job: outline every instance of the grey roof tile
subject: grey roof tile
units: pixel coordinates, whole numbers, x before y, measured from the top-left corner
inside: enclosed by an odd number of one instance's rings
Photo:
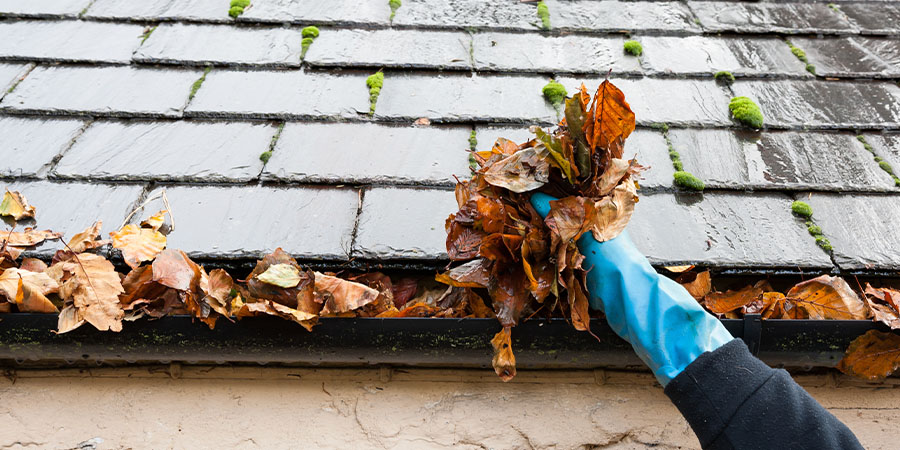
[[[216,25],[164,24],[158,27],[133,56],[136,61],[150,63],[201,65],[210,64],[244,65],[294,67],[300,66],[301,42],[302,38],[299,30],[282,28],[237,28],[232,26]]]
[[[258,155],[268,149],[276,128],[272,125],[263,123],[219,122],[210,123],[179,121],[152,122],[142,121],[94,122],[77,140],[55,167],[54,176],[65,178],[77,178],[123,180],[167,180],[209,182],[240,182],[255,179],[263,168]]]
[[[840,10],[849,17],[852,22],[864,33],[868,34],[891,35],[900,35],[900,6],[893,2],[887,2],[883,3],[849,3],[840,5]]]
[[[278,188],[251,186],[222,187],[214,186],[178,186],[165,188],[177,228],[168,236],[168,247],[181,249],[193,257],[227,259],[260,257],[280,247],[298,258],[313,259],[346,260],[349,254],[351,239],[359,202],[359,193],[352,189],[306,187]],[[155,200],[136,215],[142,218],[166,208],[161,200]],[[150,192],[150,199],[159,191]]]
[[[830,190],[840,191],[895,190],[893,180],[874,163],[872,156],[853,135],[844,133],[808,132],[751,131],[718,129],[674,129],[669,132],[671,142],[680,155],[686,170],[701,178],[708,187],[729,189]]]
[[[21,84],[11,93],[4,97],[0,107],[11,110],[27,112],[88,114],[106,116],[159,116],[176,117],[180,116],[188,95],[190,86],[200,75],[199,71],[143,69],[128,67],[94,67],[42,66],[35,68]]]
[[[320,24],[353,25],[387,25],[390,14],[390,9],[387,1],[375,0],[266,0],[253,3],[238,19],[242,21],[251,21],[300,24],[307,25],[311,23]],[[404,8],[412,4],[410,0],[403,3]]]
[[[228,14],[229,2],[217,0],[143,0],[139,1],[127,0],[94,0],[84,15],[85,18],[153,21],[160,20],[175,20],[217,22],[229,23],[234,21]]]
[[[727,267],[787,267],[826,268],[832,265],[830,257],[817,247],[805,227],[797,223],[791,212],[791,199],[781,194],[769,193],[738,193],[711,192],[700,194],[670,194],[660,193],[641,196],[628,230],[637,247],[655,264],[697,263],[708,266]]]
[[[830,241],[834,250],[834,260],[842,269],[873,269],[900,270],[900,229],[897,225],[900,221],[900,202],[896,196],[862,195],[847,195],[814,193],[801,196],[800,200],[807,201],[813,209],[813,218],[816,224],[822,227],[823,233]]]
[[[645,36],[637,38],[642,44],[644,51],[641,59],[652,73],[668,73],[686,75],[709,75],[722,70],[729,71],[736,75],[766,76],[777,75],[812,76],[806,72],[805,65],[792,54],[788,45],[780,39],[764,38],[727,38],[702,36],[668,37]]]
[[[91,4],[91,0],[31,0],[27,1],[17,0],[0,0],[0,16],[5,15],[37,17],[75,17]]]
[[[865,141],[873,147],[875,154],[888,162],[897,176],[900,177],[900,134],[892,133],[888,134],[864,134]]]
[[[288,123],[281,134],[272,157],[266,166],[264,178],[295,182],[328,183],[353,183],[455,185],[454,175],[463,178],[469,176],[467,148],[470,128],[418,127],[407,127],[354,123]]]
[[[49,167],[54,158],[68,148],[72,140],[82,128],[84,123],[79,120],[32,118],[9,116],[0,116],[0,136],[4,136],[0,143],[0,160],[4,161],[0,169],[0,176],[16,177],[23,176],[42,176]]]
[[[365,82],[366,75],[335,75],[294,71],[228,71],[212,70],[186,111],[186,115],[209,117],[226,116],[235,117],[322,118],[356,117],[369,111],[368,92]]]
[[[729,97],[726,90],[713,80],[667,79],[644,78],[639,80],[629,79],[616,79],[610,80],[622,91],[635,114],[637,123],[643,125],[659,123],[682,126],[722,126],[730,124],[728,105]],[[565,77],[559,80],[570,92],[575,92],[583,82],[592,95],[603,79],[579,79]]]
[[[713,1],[690,1],[690,7],[700,20],[704,31],[720,32],[725,31],[743,33],[764,33],[768,32],[789,33],[850,33],[856,30],[842,14],[831,9],[824,3],[775,2],[757,3]]]
[[[402,3],[402,7],[397,10],[393,21],[393,25],[408,26],[462,29],[468,28],[522,30],[539,30],[541,22],[537,15],[535,3],[509,2],[487,2],[479,0],[407,0]]]
[[[519,144],[526,142],[534,137],[533,133],[529,132],[529,124],[523,124],[521,125],[494,125],[476,126],[477,151],[490,151],[498,138],[505,138]]]
[[[421,117],[426,117],[434,121],[452,121],[538,122],[547,123],[556,121],[556,110],[542,97],[541,90],[548,80],[542,77],[530,76],[511,76],[411,75],[390,73],[385,76],[384,86],[379,97],[375,114],[377,118],[414,120]]]
[[[805,52],[810,63],[815,65],[817,75],[829,77],[875,77],[887,75],[888,66],[875,55],[867,51],[850,38],[795,38],[790,41]]]
[[[142,25],[73,21],[30,21],[4,22],[0,24],[0,59],[22,59],[43,61],[129,63],[133,52],[140,45],[143,29]]]
[[[383,187],[369,189],[364,193],[363,204],[353,249],[354,256],[372,259],[416,259],[425,260],[446,259],[444,222],[449,215],[458,210],[453,190],[444,190]]]
[[[144,187],[137,185],[112,185],[93,183],[62,183],[43,181],[26,182],[20,181],[7,184],[2,182],[3,188],[21,192],[36,209],[36,221],[35,228],[64,233],[64,240],[68,241],[73,235],[84,230],[98,220],[103,222],[101,236],[108,239],[108,233],[117,229],[121,226],[127,215],[135,206]],[[47,242],[36,249],[35,254],[50,256],[57,250],[66,248],[59,242]]]
[[[550,3],[551,22],[554,29],[602,32],[641,31],[658,31],[692,33],[700,33],[700,27],[695,23],[692,13],[683,2],[651,2],[576,0],[559,0]]]
[[[642,72],[639,59],[624,52],[623,48],[624,38],[618,37],[605,38],[569,35],[565,36],[546,36],[541,34],[503,33],[475,33],[473,52],[476,70],[542,72],[605,73],[612,69],[617,75],[630,74],[638,74]]]
[[[890,83],[807,81],[779,80],[781,81],[738,81],[732,86],[736,95],[749,97],[755,100],[761,108],[767,126],[786,127],[848,128],[877,128],[888,127],[895,128],[900,126],[900,87]]]
[[[887,38],[865,37],[856,36],[851,38],[855,43],[876,56],[886,64],[887,68],[883,74],[892,77],[900,77],[900,40]]]
[[[454,69],[471,69],[470,54],[471,37],[467,34],[460,32],[451,32],[385,29],[381,30],[323,30],[320,35],[309,48],[304,60],[313,66],[372,67]]]
[[[30,66],[23,64],[8,64],[0,63],[0,98],[3,98],[8,92],[21,78],[26,72]]]

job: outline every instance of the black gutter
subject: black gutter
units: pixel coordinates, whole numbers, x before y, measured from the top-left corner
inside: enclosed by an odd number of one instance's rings
[[[64,335],[55,335],[57,316],[42,314],[0,314],[0,365],[7,367],[122,364],[131,363],[249,363],[306,366],[347,366],[386,365],[432,367],[489,367],[491,362],[490,338],[501,328],[495,319],[375,318],[323,318],[311,333],[294,323],[277,318],[249,318],[233,323],[220,319],[214,331],[184,315],[125,323],[122,333],[99,332],[87,325]],[[802,368],[834,367],[854,338],[878,326],[870,321],[760,320],[758,316],[722,321],[734,336],[743,338],[754,353],[770,365]],[[563,319],[525,321],[513,329],[513,343],[518,369],[555,368],[566,369],[621,368],[641,365],[628,344],[614,334],[603,319],[593,319],[590,326],[599,341],[586,333],[576,331]]]

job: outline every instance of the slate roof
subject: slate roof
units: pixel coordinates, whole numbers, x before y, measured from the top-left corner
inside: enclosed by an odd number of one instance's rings
[[[625,147],[649,166],[630,234],[655,264],[696,263],[717,267],[834,270],[900,270],[900,188],[856,136],[862,134],[876,156],[900,171],[900,6],[890,1],[809,2],[547,0],[552,30],[541,30],[535,4],[508,0],[404,0],[392,19],[388,0],[257,0],[236,20],[227,15],[229,0],[0,0],[0,176],[7,187],[23,191],[38,208],[39,225],[72,234],[101,217],[105,234],[119,226],[129,212],[165,187],[177,222],[169,244],[200,258],[251,259],[280,246],[305,261],[445,261],[443,221],[455,208],[453,175],[465,177],[470,134],[474,129],[481,150],[501,136],[523,141],[529,124],[553,125],[558,115],[540,90],[553,77],[572,91],[581,83],[594,88],[609,70],[636,113],[639,126]],[[766,128],[758,132],[741,127],[729,117],[728,100],[737,94],[754,98],[765,115]],[[821,250],[789,207],[794,198],[810,201],[815,219],[835,247],[833,257]],[[668,143],[679,152],[686,168],[708,184],[702,196],[674,188]],[[384,68],[385,82],[371,118],[366,76]],[[301,28],[317,24],[321,32],[302,59]],[[625,39],[641,41],[644,52],[640,59],[622,52]],[[738,79],[732,86],[718,84],[711,75],[729,69]],[[786,39],[805,52],[817,75],[793,55]],[[416,118],[429,118],[432,126],[412,126]],[[263,164],[259,154],[272,150],[271,160]],[[160,199],[145,208],[161,209]]]

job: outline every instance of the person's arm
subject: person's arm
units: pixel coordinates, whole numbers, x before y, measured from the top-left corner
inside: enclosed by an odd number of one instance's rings
[[[637,354],[650,368],[670,398],[689,423],[704,449],[862,449],[853,433],[813,399],[782,370],[771,369],[749,353],[742,341],[734,339],[717,319],[705,311],[685,289],[673,280],[659,275],[623,231],[620,236],[599,244],[588,232],[579,240],[578,246],[585,259],[583,266],[586,270],[591,307],[603,310],[612,329],[631,344]],[[544,216],[549,213],[552,197],[538,193],[532,196],[531,201],[536,210]]]

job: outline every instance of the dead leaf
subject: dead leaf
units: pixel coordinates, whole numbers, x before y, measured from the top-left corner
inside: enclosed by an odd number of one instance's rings
[[[16,247],[32,247],[46,240],[52,240],[62,238],[62,233],[53,232],[49,230],[35,230],[31,228],[27,228],[22,232],[0,232],[0,244],[5,242],[7,246]]]
[[[681,282],[681,284],[696,300],[700,301],[710,293],[712,288],[710,272],[708,270],[696,274],[692,281],[686,282]]]
[[[125,226],[121,229],[110,233],[113,247],[122,251],[124,261],[132,268],[139,266],[142,262],[153,260],[166,247],[166,237],[158,231],[148,228],[140,228],[136,225],[130,224]]]
[[[27,218],[34,218],[35,214],[35,209],[33,206],[29,205],[25,197],[20,192],[6,190],[2,202],[0,202],[0,216],[7,217],[11,217],[15,220],[19,220]]]
[[[624,230],[633,214],[637,199],[634,184],[630,182],[625,182],[620,184],[615,188],[610,196],[605,197],[596,203],[596,216],[592,223],[591,230],[594,238],[599,242],[605,242],[618,236]]]
[[[158,231],[164,223],[165,214],[169,211],[166,210],[162,210],[157,213],[153,215],[149,218],[141,222],[141,227],[149,228],[154,231]]]
[[[454,268],[447,272],[435,276],[436,281],[452,286],[464,287],[487,288],[490,274],[487,268],[485,259],[476,259]]]
[[[635,128],[635,116],[625,98],[624,93],[615,86],[608,80],[604,80],[599,87],[586,114],[583,131],[590,145],[595,149],[604,149],[610,152],[611,158],[621,158],[624,141]]]
[[[865,305],[843,278],[823,275],[816,278],[797,284],[786,294],[787,300],[793,303],[799,308],[806,311],[810,319],[817,320],[835,319],[850,320],[863,320],[870,317]]]
[[[259,302],[251,303],[242,303],[240,309],[235,315],[239,317],[245,317],[263,314],[275,316],[287,319],[298,323],[309,331],[312,331],[312,329],[318,319],[317,315],[307,313],[267,300],[260,300]]]
[[[492,363],[493,368],[502,381],[507,382],[514,378],[516,374],[516,363],[511,344],[511,331],[510,327],[504,327],[501,331],[496,334],[491,341],[494,352]]]
[[[843,359],[838,363],[837,368],[843,373],[861,378],[875,381],[882,380],[896,371],[900,366],[900,336],[892,332],[883,332],[875,330],[871,330],[853,341],[848,348]]]
[[[492,164],[484,173],[484,178],[488,183],[505,188],[518,193],[534,190],[544,185],[549,179],[550,164],[547,160],[546,147],[532,147],[521,150],[503,159]]]
[[[267,268],[265,272],[257,276],[257,279],[268,284],[284,288],[291,288],[297,286],[300,282],[302,278],[299,270],[290,264],[275,264]]]
[[[713,292],[705,296],[704,305],[707,310],[715,314],[725,314],[739,309],[758,299],[766,292],[771,290],[766,281],[762,280],[751,286],[747,286],[737,291],[729,290],[724,293],[718,292]]]
[[[26,271],[35,272],[44,272],[48,268],[47,264],[40,260],[35,258],[24,258],[19,268]]]
[[[108,244],[111,241],[105,240],[99,240],[102,226],[102,221],[96,221],[94,224],[83,231],[74,235],[69,241],[67,245],[67,250],[77,254]]]
[[[323,305],[322,314],[342,313],[357,309],[375,301],[379,294],[378,291],[362,284],[315,272],[315,293],[317,301]]]
[[[15,302],[19,289],[19,283],[23,282],[29,286],[31,290],[38,292],[42,295],[46,295],[59,292],[59,283],[45,272],[35,272],[17,268],[7,268],[0,276],[0,295],[6,297],[9,302]]]
[[[124,292],[119,275],[112,264],[104,258],[90,253],[80,253],[70,260],[53,265],[44,272],[60,283],[59,293],[61,298],[66,301],[66,306],[74,306],[74,312],[66,312],[73,316],[65,320],[66,328],[60,327],[60,333],[70,330],[69,325],[85,321],[101,331],[121,331],[124,312],[119,302],[119,295]]]
[[[214,311],[227,318],[231,316],[230,303],[231,292],[234,286],[234,282],[230,275],[223,269],[217,269],[213,270],[207,275],[206,271],[201,266],[201,277],[199,286],[204,295],[203,301],[207,303]]]
[[[25,283],[20,276],[18,284],[18,291],[15,298],[15,302],[19,312],[34,313],[56,313],[59,311],[51,301],[45,297],[39,289],[34,285],[30,283]]]
[[[200,270],[199,266],[195,263],[181,250],[168,249],[161,252],[152,263],[152,281],[156,282],[164,286],[181,291],[187,291],[192,290],[195,286],[199,287]]]

